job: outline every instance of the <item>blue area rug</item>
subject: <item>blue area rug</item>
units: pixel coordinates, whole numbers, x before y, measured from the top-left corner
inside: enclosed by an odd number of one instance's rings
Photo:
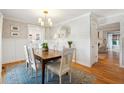
[[[31,75],[31,71],[27,71],[26,68],[25,64],[17,64],[19,65],[15,65],[14,67],[7,67],[7,74],[5,79],[3,83],[6,84],[41,84],[42,80],[41,73],[41,68],[39,68],[38,72],[38,76],[37,81],[35,77],[35,72],[33,72],[33,76]],[[71,84],[89,84],[94,83],[92,82],[96,79],[95,78],[93,75],[89,75],[84,73],[83,72],[73,68],[72,71],[72,80]],[[59,77],[57,75],[53,75],[53,78],[49,77],[49,81],[47,81],[49,82],[45,81],[45,84],[59,84]],[[62,78],[62,83],[65,84],[70,84],[69,81],[69,76],[67,75],[63,75]]]

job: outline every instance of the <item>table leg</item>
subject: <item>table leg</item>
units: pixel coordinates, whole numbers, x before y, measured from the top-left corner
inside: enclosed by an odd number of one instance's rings
[[[42,84],[44,84],[45,78],[45,63],[42,63]]]

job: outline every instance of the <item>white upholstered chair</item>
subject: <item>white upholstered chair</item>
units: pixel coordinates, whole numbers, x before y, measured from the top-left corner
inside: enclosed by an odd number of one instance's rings
[[[25,45],[24,47],[26,60],[27,66],[28,68],[26,69],[30,68],[32,71],[32,75],[33,73],[33,69],[36,73],[36,78],[37,80],[38,68],[38,61],[36,64],[36,60],[34,55],[34,51],[31,45],[27,46]]]
[[[27,71],[30,66],[29,55],[28,50],[28,46],[26,45],[24,45],[24,50],[26,61],[26,67]]]
[[[71,64],[73,56],[73,53],[74,49],[72,48],[67,48],[63,49],[62,57],[60,62],[55,62],[51,64],[46,65],[47,69],[47,82],[48,80],[49,75],[48,77],[48,71],[52,71],[51,72],[58,75],[59,77],[59,81],[60,85],[62,82],[61,77],[62,79],[62,75],[66,74],[68,71],[70,78],[70,84],[71,82]]]

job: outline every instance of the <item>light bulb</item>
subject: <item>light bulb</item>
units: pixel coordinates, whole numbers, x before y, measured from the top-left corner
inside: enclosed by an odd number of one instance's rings
[[[51,22],[51,18],[48,18],[48,22]]]
[[[42,20],[41,22],[41,26],[44,26],[44,22]]]
[[[38,21],[40,24],[42,20],[42,18],[39,18]]]
[[[51,26],[54,24],[51,22],[48,24]]]

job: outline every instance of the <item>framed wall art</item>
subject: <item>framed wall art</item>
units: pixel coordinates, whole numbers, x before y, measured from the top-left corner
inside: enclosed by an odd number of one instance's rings
[[[19,37],[20,33],[18,32],[13,32],[15,31],[11,32],[11,37]]]
[[[11,31],[19,31],[19,26],[13,25],[11,25]]]

